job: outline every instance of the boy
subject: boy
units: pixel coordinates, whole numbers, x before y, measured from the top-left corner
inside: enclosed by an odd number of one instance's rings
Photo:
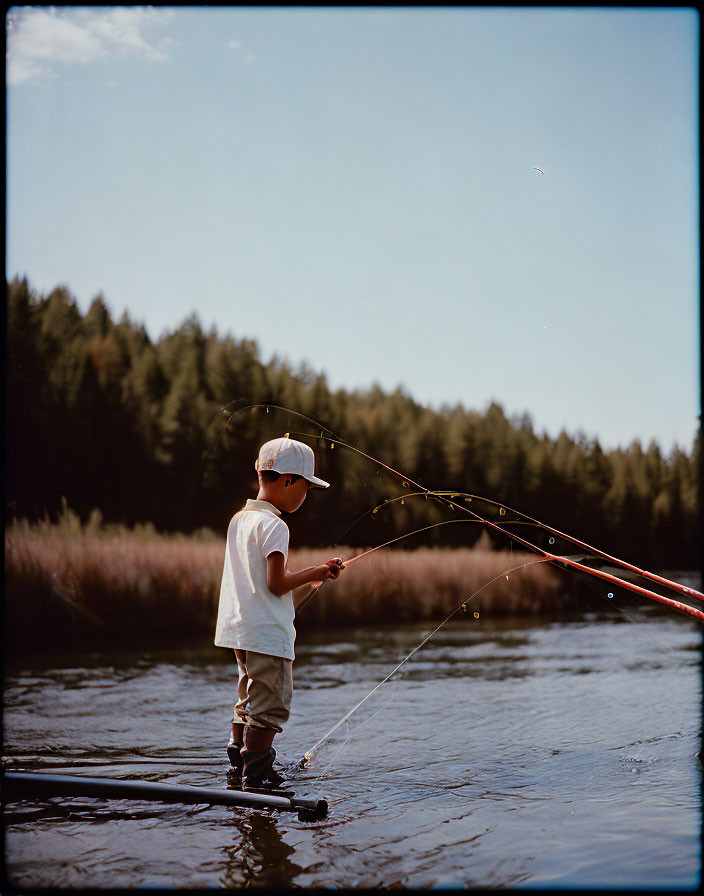
[[[302,505],[310,487],[328,488],[330,484],[314,475],[315,459],[313,451],[307,444],[284,437],[267,442],[261,447],[255,467],[258,476],[259,490],[256,500],[248,499],[243,509],[234,515],[229,525],[214,645],[234,649],[239,676],[230,743],[227,748],[230,764],[228,785],[245,789],[279,788],[285,779],[272,767],[276,753],[271,745],[289,716],[292,693],[292,668],[295,634],[294,623],[295,607],[326,579],[337,579],[343,566],[339,557],[295,573],[287,569],[289,530],[280,512],[294,513]],[[293,590],[307,584],[311,587],[293,598]]]

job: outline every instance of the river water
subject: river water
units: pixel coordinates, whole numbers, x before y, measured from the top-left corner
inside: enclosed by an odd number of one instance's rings
[[[254,887],[288,888],[621,887],[695,889],[700,881],[701,853],[701,625],[675,614],[645,607],[624,616],[608,614],[563,621],[453,619],[321,747],[295,781],[299,796],[325,796],[331,806],[327,820],[305,824],[289,813],[79,798],[10,803],[4,809],[5,853],[9,881],[17,888]],[[229,654],[206,643],[195,647],[15,660],[5,672],[4,753],[7,768],[135,778],[224,787],[225,752],[235,669]],[[303,632],[297,643],[294,706],[288,726],[275,745],[284,768],[295,762],[432,630],[427,625]]]

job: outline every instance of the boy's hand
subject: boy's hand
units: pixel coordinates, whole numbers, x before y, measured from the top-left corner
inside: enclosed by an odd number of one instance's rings
[[[329,579],[337,579],[344,565],[340,558],[334,558],[315,568],[315,580],[309,582],[313,588],[319,588],[323,583]]]
[[[334,558],[327,561],[326,564],[329,569],[330,573],[330,578],[337,579],[342,569],[345,569],[344,564],[341,558]]]

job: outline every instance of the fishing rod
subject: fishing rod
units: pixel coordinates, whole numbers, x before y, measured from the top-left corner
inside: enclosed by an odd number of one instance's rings
[[[553,554],[535,545],[513,532],[508,532],[499,525],[486,519],[467,507],[430,490],[415,482],[409,477],[358,449],[338,439],[339,443],[384,468],[401,479],[405,487],[413,486],[429,496],[439,497],[451,506],[468,514],[493,530],[509,536],[529,550],[542,554],[545,559],[557,565],[579,570],[654,600],[679,612],[704,621],[704,612],[681,602],[664,596],[600,570],[585,565],[568,557]],[[309,435],[311,434],[294,432],[294,435]],[[693,593],[704,598],[698,591]],[[449,494],[459,495],[461,493],[454,492]],[[329,438],[322,435],[318,438]]]
[[[366,516],[374,517],[379,510],[397,501],[403,504],[406,499],[421,496],[430,497],[450,498],[450,504],[463,510],[465,509],[462,505],[458,505],[451,499],[462,498],[467,502],[477,501],[492,505],[498,509],[501,516],[508,512],[517,518],[509,519],[497,524],[509,535],[513,534],[510,530],[503,528],[509,525],[521,525],[536,526],[548,533],[563,539],[573,545],[622,567],[627,570],[698,600],[704,600],[704,594],[692,588],[643,569],[613,556],[514,509],[488,498],[454,490],[433,490],[424,492],[414,492],[388,498],[363,514],[343,533],[339,541]],[[553,536],[550,543],[554,543]]]
[[[359,554],[354,555],[349,558],[342,561],[343,567],[348,567],[351,563],[368,556],[392,544],[401,540],[431,529],[444,525],[456,523],[468,524],[475,523],[481,523],[481,520],[447,520],[436,523],[405,533],[390,540],[367,550]],[[301,612],[304,608],[316,595],[324,583],[324,581],[314,589],[298,606],[296,610],[297,614]],[[399,499],[403,502],[404,498],[424,494],[419,492],[410,494],[402,497],[398,496],[394,498],[388,499],[372,511],[372,515],[380,507]],[[604,600],[604,596],[590,581],[584,582],[600,597]],[[500,574],[508,576],[510,570]],[[544,560],[539,562],[550,562],[549,559],[544,558]],[[345,531],[349,532],[356,523]],[[360,519],[369,513],[368,510]],[[611,598],[613,595],[609,593],[608,597]]]
[[[578,547],[646,578],[700,600],[704,600],[704,594],[694,589],[659,575],[640,568],[628,562],[615,557],[603,551],[561,531],[547,524],[541,522],[506,505],[502,505],[489,499],[463,492],[448,492],[453,497],[459,497],[479,500],[499,506],[521,518],[515,522],[519,523],[524,522],[538,526],[555,536],[562,538]],[[502,525],[507,525],[510,521],[505,521]]]
[[[488,520],[467,507],[452,500],[446,495],[459,496],[461,492],[435,492],[426,488],[409,477],[337,436],[333,431],[309,417],[296,411],[271,403],[259,403],[237,409],[229,416],[218,442],[234,417],[239,413],[257,408],[276,409],[308,421],[320,429],[328,432],[331,436],[314,436],[310,433],[294,432],[293,435],[320,438],[330,442],[333,449],[336,443],[343,446],[400,479],[404,488],[414,487],[426,496],[435,498],[467,514],[494,530],[508,536],[532,551],[542,554],[545,559],[561,567],[581,571],[649,598],[680,612],[704,621],[704,612],[607,573],[582,564],[570,558],[553,554],[535,545],[512,532],[508,532],[499,525]],[[652,578],[698,599],[704,599],[704,594],[653,574],[645,576],[645,572],[627,563],[579,542],[582,545],[625,568],[629,568],[648,578]],[[551,530],[576,544],[578,540],[562,534],[557,530]],[[534,521],[538,525],[550,530],[545,524]],[[500,505],[500,513],[506,510]],[[227,413],[227,405],[222,412]]]
[[[544,560],[556,565],[578,570],[656,601],[686,615],[704,621],[704,612],[681,602],[649,590],[638,585],[619,578],[609,573],[585,565],[569,557],[554,554],[536,546],[513,533],[509,533],[497,526],[477,516],[477,521],[489,526],[509,535],[519,543],[531,550],[542,554]],[[462,520],[450,520],[437,523],[405,534],[343,561],[343,566],[347,566],[351,563],[403,538],[443,525],[460,522],[470,522]],[[302,601],[298,608],[297,612],[301,611],[308,602],[316,595],[323,583]]]

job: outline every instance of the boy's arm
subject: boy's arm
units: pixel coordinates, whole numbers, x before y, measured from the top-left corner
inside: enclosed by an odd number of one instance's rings
[[[303,585],[315,583],[314,587],[330,578],[336,579],[343,567],[342,561],[337,558],[328,561],[324,564],[307,568],[297,572],[289,572],[286,568],[284,555],[280,552],[276,551],[267,556],[267,584],[270,590],[275,596],[279,597]],[[307,595],[303,594],[296,603],[298,603]]]

